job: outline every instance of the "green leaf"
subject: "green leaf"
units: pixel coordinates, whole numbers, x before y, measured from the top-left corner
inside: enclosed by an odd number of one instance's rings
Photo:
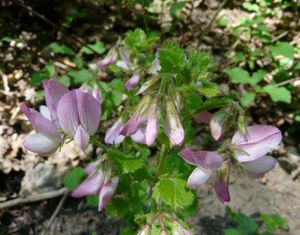
[[[159,61],[160,59],[161,71],[163,73],[178,73],[184,65],[184,62],[183,51],[178,45],[171,43],[166,43],[160,50]]]
[[[65,85],[67,87],[69,87],[71,84],[71,78],[69,76],[63,75],[65,76],[57,77],[58,81]]]
[[[72,80],[75,85],[80,85],[92,78],[93,78],[93,73],[90,71],[86,69],[82,69],[78,71],[77,70],[73,70],[68,73],[68,75],[74,80]]]
[[[271,96],[271,99],[275,102],[279,102],[279,101],[287,103],[290,103],[291,101],[291,95],[289,90],[284,87],[277,87],[273,85],[268,85],[264,87],[263,86],[263,91],[267,93]]]
[[[219,92],[217,84],[213,83],[203,82],[203,85],[197,89],[199,92],[201,94],[209,98],[215,97],[218,93]]]
[[[225,27],[231,22],[227,19],[225,18],[220,18],[217,22],[219,26],[224,27]]]
[[[246,2],[242,4],[243,8],[249,11],[251,11],[258,12],[259,10],[259,6],[257,4],[253,4],[248,2]]]
[[[245,234],[241,231],[237,229],[229,228],[231,229],[225,229],[223,234],[226,235],[241,235]]]
[[[259,83],[265,76],[268,73],[264,70],[261,69],[257,71],[258,72],[253,73],[250,83],[251,85],[255,85]]]
[[[238,224],[238,227],[240,231],[243,231],[243,234],[253,234],[257,231],[258,227],[258,225],[252,218],[241,213],[236,213],[235,217],[234,218],[235,222],[239,223]]]
[[[240,99],[240,101],[243,107],[246,107],[253,103],[255,99],[256,94],[252,92],[246,92]]]
[[[71,191],[75,189],[87,176],[88,175],[83,168],[77,167],[73,169],[72,170],[65,174],[64,179],[63,179],[65,187],[69,189]]]
[[[55,72],[55,65],[53,61],[49,61],[41,71],[33,73],[30,81],[30,85],[38,85],[44,81],[42,80],[49,79],[53,76],[54,76]]]
[[[89,55],[94,54],[96,51],[99,54],[103,54],[106,50],[105,44],[103,42],[99,41],[93,44],[87,44],[87,46],[82,47],[80,51],[81,53]],[[92,49],[94,50],[91,50]]]
[[[269,49],[272,55],[275,56],[281,55],[286,57],[290,59],[293,59],[294,55],[294,47],[288,43],[286,42],[277,42],[275,46],[270,46]]]
[[[153,198],[157,201],[161,200],[166,204],[175,209],[179,208],[183,208],[193,203],[193,199],[194,195],[193,194],[188,188],[185,180],[178,178],[161,178],[156,184],[153,189]]]
[[[145,163],[145,161],[143,158],[139,157],[139,158],[132,156],[128,156],[119,151],[115,150],[109,150],[108,153],[111,158],[118,167],[121,168],[123,174],[134,172],[139,169],[143,167]]]
[[[233,68],[228,68],[223,71],[229,76],[229,77],[232,83],[239,84],[237,83],[245,84],[249,83],[250,79],[250,75],[249,75],[248,71],[245,70],[241,68],[237,67]]]
[[[138,28],[133,31],[129,31],[126,35],[125,41],[127,45],[131,47],[131,48],[138,47],[143,44],[146,40],[146,36],[145,32],[141,29]]]
[[[53,53],[59,54],[72,55],[70,56],[75,55],[75,52],[70,48],[64,45],[62,45],[56,42],[51,43],[48,47]]]
[[[87,203],[88,205],[94,208],[97,208],[98,206],[99,200],[99,196],[97,195],[91,195],[86,197]]]

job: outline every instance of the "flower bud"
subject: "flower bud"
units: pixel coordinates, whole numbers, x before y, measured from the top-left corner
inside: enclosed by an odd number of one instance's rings
[[[228,162],[224,162],[223,166],[218,170],[216,172],[216,178],[213,184],[213,186],[217,195],[219,199],[222,203],[226,203],[230,201],[229,186],[229,185],[230,166]]]
[[[220,138],[223,132],[223,127],[226,120],[226,116],[227,116],[224,110],[220,110],[214,114],[213,115],[210,121],[210,125],[211,133],[214,139],[217,140]]]
[[[156,77],[154,78],[153,78],[149,80],[142,85],[137,93],[137,95],[138,95],[146,91],[148,92],[155,89],[155,87],[156,89],[159,83],[159,79],[160,78]]]
[[[136,235],[151,235],[151,226],[147,224],[146,224],[142,230],[138,232],[138,234]]]
[[[112,64],[116,63],[117,59],[117,54],[115,49],[113,46],[112,50],[111,48],[107,55],[104,59],[100,60],[96,63],[99,68],[101,69],[105,69],[111,64]]]
[[[136,74],[135,74],[124,84],[126,85],[124,85],[127,90],[131,90],[132,89],[138,84],[140,80],[140,76]]]
[[[168,98],[166,100],[165,98],[166,115],[165,130],[166,134],[173,145],[181,145],[184,139],[184,134],[185,136],[184,130],[182,126],[178,112],[173,101]]]

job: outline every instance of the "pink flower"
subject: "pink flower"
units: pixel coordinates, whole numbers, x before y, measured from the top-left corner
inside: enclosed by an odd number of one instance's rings
[[[57,109],[58,103],[60,99],[68,90],[64,85],[58,82],[54,79],[50,79],[43,82],[47,107],[45,106],[40,106],[40,113],[30,108],[23,102],[20,106],[21,110],[26,116],[33,126],[38,133],[27,136],[24,141],[24,147],[30,151],[43,155],[48,155],[56,151],[61,144],[62,140],[58,132],[59,127],[60,127],[57,116]]]
[[[85,84],[80,87],[80,90],[86,93],[88,93],[94,97],[99,103],[101,106],[103,102],[103,97],[97,85],[94,85],[94,87],[91,87]]]
[[[244,135],[240,132],[235,133],[232,139],[232,144],[231,148],[235,153],[237,161],[243,166],[247,174],[253,177],[260,177],[274,168],[276,164],[276,160],[270,157],[265,155],[279,144],[282,138],[280,130],[275,127],[266,125],[254,125],[246,128],[246,135]],[[187,148],[178,153],[184,160],[190,164],[197,166],[197,167],[188,178],[188,185],[192,188],[196,188],[198,187],[207,180],[216,172],[216,179],[214,182],[214,188],[221,202],[226,202],[230,201],[230,197],[228,188],[229,174],[229,166],[223,162],[222,157],[217,152],[201,151],[194,152]]]
[[[116,50],[115,48],[112,48],[108,53],[106,57],[104,59],[100,60],[96,63],[98,67],[102,69],[106,69],[109,65],[116,63],[117,59],[117,55]]]
[[[60,125],[62,129],[70,138],[74,138],[75,143],[84,151],[89,142],[89,137],[95,134],[98,128],[100,121],[101,114],[101,110],[99,102],[91,95],[87,93],[83,92],[79,89],[75,89],[64,94],[60,100],[57,107],[57,114]]]
[[[159,58],[159,50],[157,50],[155,54],[155,58],[152,63],[152,65],[149,70],[149,73],[153,75],[157,74],[158,72],[158,70],[159,72],[161,68]]]
[[[102,169],[97,169],[98,165],[99,165],[99,161],[96,161],[86,168],[86,172],[90,175],[72,192],[71,196],[77,198],[78,198],[90,195],[99,195],[98,211],[100,212],[111,199],[113,196],[117,188],[119,182],[119,178],[117,177],[112,177],[111,179],[110,172],[112,170],[108,170],[108,172],[104,172]]]
[[[140,80],[140,76],[136,74],[134,74],[124,85],[127,90],[131,90],[132,89],[136,86],[137,86]]]

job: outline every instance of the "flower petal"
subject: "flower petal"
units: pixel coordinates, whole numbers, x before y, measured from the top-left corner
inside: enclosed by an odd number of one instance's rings
[[[121,135],[128,136],[133,134],[138,131],[138,130],[142,124],[146,122],[146,119],[143,117],[135,115],[133,115],[127,122],[122,129],[120,133]]]
[[[191,173],[191,174],[188,179],[187,184],[188,182],[189,187],[195,189],[208,180],[212,173],[212,171],[205,169],[199,166]]]
[[[92,174],[95,169],[96,169],[100,162],[100,158],[99,160],[97,160],[88,165],[85,169],[85,170],[88,174]]]
[[[118,119],[113,125],[111,128],[110,127],[106,133],[105,138],[105,140],[104,138],[105,143],[110,144],[118,144],[122,142],[126,136],[120,135],[121,128],[122,129],[124,124],[123,123],[121,119]]]
[[[72,138],[75,134],[80,123],[78,112],[77,99],[76,90],[72,90],[63,95],[58,104],[57,109],[57,114],[60,126],[67,135]]]
[[[179,154],[184,160],[190,164],[197,166],[201,166],[206,169],[213,170],[215,170],[221,167],[223,163],[222,157],[215,152],[205,151],[192,151],[188,148],[184,148]]]
[[[100,212],[111,199],[113,196],[117,188],[119,182],[119,178],[117,177],[113,177],[110,182],[104,185],[101,189],[99,194],[99,198],[98,211]]]
[[[40,113],[46,118],[51,121],[51,117],[49,109],[47,106],[41,105],[39,108]]]
[[[98,193],[104,182],[104,175],[102,170],[101,169],[96,173],[91,174],[72,192],[71,196],[77,198],[89,195],[95,195]]]
[[[140,129],[135,133],[132,135],[131,136],[132,140],[133,140],[138,143],[142,144],[146,144],[146,142],[145,129],[141,129],[143,128]]]
[[[57,131],[57,127],[48,119],[38,112],[33,109],[29,108],[25,103],[21,103],[20,107],[21,111],[25,114],[28,119],[33,126],[36,131],[46,136],[59,142],[60,140],[61,142],[61,138],[59,135]]]
[[[56,122],[57,124],[57,106],[59,101],[63,95],[69,91],[64,85],[54,79],[49,79],[51,80],[44,80],[43,83],[45,95],[45,98],[47,106],[49,109],[51,117],[51,120]]]
[[[24,147],[28,150],[32,152],[37,153],[43,155],[49,155],[57,150],[60,144],[60,142],[58,141],[56,141],[40,133],[35,133],[37,134],[27,135],[23,143]]]
[[[278,146],[281,141],[282,137],[281,133],[279,129],[275,127],[266,125],[255,125],[246,128],[246,135],[241,134],[243,133],[238,132],[233,136],[232,141],[233,144],[238,147],[241,148],[249,154],[237,151],[236,153],[239,162],[244,162],[253,161],[262,157],[274,148]]]
[[[221,137],[223,129],[223,126],[226,119],[226,114],[222,111],[220,111],[214,114],[213,115],[210,121],[210,125],[211,133],[214,139],[217,140]]]
[[[87,147],[89,143],[89,134],[83,129],[81,125],[78,126],[80,127],[78,127],[76,132],[74,136],[74,140],[77,146],[78,146],[84,151]]]
[[[217,195],[219,199],[222,203],[225,203],[230,201],[229,187],[228,183],[221,179],[217,179],[219,180],[215,180],[213,186]]]
[[[154,102],[154,103],[151,107],[149,112],[147,124],[146,129],[146,144],[149,146],[153,144],[157,136],[159,128],[159,117],[158,106],[156,102]]]
[[[131,90],[132,89],[139,83],[140,77],[139,75],[135,74],[124,84],[124,86],[127,90]]]
[[[86,130],[89,135],[91,135],[95,134],[98,128],[100,122],[101,114],[101,110],[99,102],[91,95],[83,92],[78,89],[77,88],[76,93],[77,102],[79,121],[80,119],[80,123],[84,129],[85,130]]]
[[[249,175],[252,177],[257,178],[264,175],[265,174],[270,171],[274,168],[276,164],[276,160],[273,158],[269,156],[263,156],[263,157],[256,160],[254,161],[241,163],[248,175]]]

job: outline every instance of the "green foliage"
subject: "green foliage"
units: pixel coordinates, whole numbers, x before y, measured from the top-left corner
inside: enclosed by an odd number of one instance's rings
[[[88,44],[85,46],[81,48],[80,52],[84,54],[90,55],[95,53],[96,51],[99,54],[103,54],[106,50],[105,44],[102,42],[99,41],[93,44]],[[91,50],[92,49],[94,50]]]
[[[182,179],[178,178],[166,178],[162,177],[157,183],[154,187],[153,190],[153,198],[158,202],[160,200],[169,206],[174,209],[187,207],[191,204],[192,204],[194,196],[193,194],[187,187],[186,181]]]
[[[263,91],[267,92],[271,97],[274,102],[278,102],[279,101],[287,103],[290,103],[291,101],[291,95],[289,90],[284,87],[277,87],[273,85],[268,85],[263,88]]]
[[[177,45],[169,42],[169,43],[164,44],[164,46],[160,49],[160,53],[159,57],[161,68],[161,73],[172,73],[176,74],[181,71],[181,70],[184,65],[184,63],[183,50]]]
[[[83,168],[77,167],[75,168],[74,168],[70,171],[64,176],[64,183],[65,187],[69,189],[71,191],[75,189],[87,176],[88,175]]]
[[[69,55],[71,56],[75,55],[75,52],[69,47],[65,45],[62,45],[56,42],[52,42],[54,43],[51,43],[48,47],[52,52],[58,54]]]
[[[133,31],[131,31],[127,32],[125,39],[125,42],[127,46],[135,51],[145,51],[150,48],[158,41],[159,37],[155,36],[157,35],[151,34],[148,35],[141,29],[138,28]]]
[[[30,81],[30,85],[38,85],[42,83],[44,79],[49,79],[55,75],[55,65],[53,61],[49,61],[41,71],[33,73]]]
[[[226,214],[234,225],[229,228],[226,228],[223,233],[225,235],[258,235],[277,234],[281,234],[280,232],[288,230],[288,225],[286,219],[277,214],[270,215],[265,213],[261,214],[260,218],[256,217],[251,217],[239,212],[233,212],[228,206],[226,209]]]

